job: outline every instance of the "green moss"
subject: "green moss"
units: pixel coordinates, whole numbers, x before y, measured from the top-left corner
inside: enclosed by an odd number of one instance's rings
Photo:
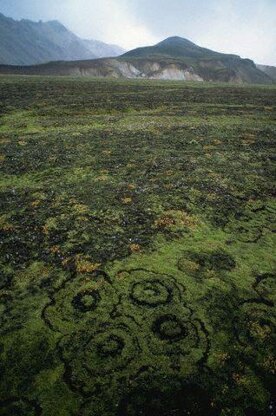
[[[275,372],[274,338],[275,312],[275,236],[272,231],[274,219],[272,150],[275,136],[275,88],[168,82],[109,81],[82,79],[0,77],[2,127],[0,131],[0,239],[1,243],[0,264],[0,415],[96,415],[111,416],[159,414],[226,415],[266,415]]]

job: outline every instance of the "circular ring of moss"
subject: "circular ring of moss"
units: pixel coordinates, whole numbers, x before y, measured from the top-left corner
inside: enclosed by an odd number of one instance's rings
[[[63,359],[66,365],[70,366],[70,372],[74,374],[71,383],[83,392],[93,392],[96,387],[104,386],[114,380],[121,379],[124,375],[130,371],[129,368],[135,360],[139,359],[141,349],[137,336],[138,330],[132,321],[128,323],[126,318],[122,318],[121,320],[114,323],[106,322],[102,322],[94,332],[84,331],[75,334],[62,345],[62,351]],[[96,384],[93,380],[97,380]]]
[[[205,332],[202,327],[201,321],[185,314],[185,310],[180,308],[174,312],[167,311],[168,313],[156,314],[152,317],[150,326],[149,327],[149,334],[146,338],[147,345],[149,350],[152,355],[154,361],[156,356],[160,356],[164,357],[164,360],[170,360],[173,366],[178,366],[185,361],[190,365],[196,365],[200,360],[205,360],[208,353],[208,333]]]
[[[134,283],[131,288],[130,294],[130,298],[132,302],[140,306],[150,307],[154,307],[167,304],[171,302],[173,297],[172,288],[168,287],[160,280],[156,279],[152,280],[149,279],[144,281]]]
[[[114,310],[114,306],[118,303],[118,295],[113,286],[103,273],[97,276],[93,275],[78,275],[75,279],[68,281],[59,289],[54,294],[51,301],[44,309],[42,316],[45,322],[50,328],[66,334],[73,331],[80,331],[87,327],[90,328],[92,322],[97,325],[102,320],[108,320],[112,311]]]
[[[78,310],[85,313],[85,312],[97,310],[96,309],[101,299],[100,294],[98,290],[86,290],[79,293],[73,298],[72,303],[73,307]]]
[[[152,326],[152,330],[155,335],[162,340],[170,341],[173,342],[178,341],[188,336],[189,332],[188,328],[174,315],[164,315],[159,317],[158,317]]]
[[[153,309],[157,307],[163,307],[172,303],[180,304],[183,305],[183,299],[186,289],[180,281],[173,276],[167,274],[163,274],[145,269],[131,269],[133,270],[120,271],[118,280],[126,282],[128,296],[124,298],[126,302],[130,301],[132,305],[140,307],[139,313],[143,313],[143,310]]]
[[[101,357],[115,357],[121,355],[125,346],[125,342],[123,338],[114,334],[109,335],[105,336],[97,342],[96,346],[97,354]]]
[[[265,274],[258,276],[257,279],[256,284],[252,285],[258,295],[263,299],[268,301],[268,303],[270,302],[272,307],[276,299],[276,275],[272,273],[265,273]]]
[[[234,320],[235,333],[239,343],[244,346],[253,347],[255,352],[259,351],[263,351],[263,356],[269,353],[269,349],[273,349],[274,341],[274,336],[276,328],[275,325],[275,316],[271,308],[262,303],[262,301],[258,302],[255,300],[253,301],[244,303],[238,311],[237,317]]]
[[[96,333],[89,341],[86,345],[84,352],[85,360],[87,367],[89,364],[89,368],[92,374],[98,373],[101,374],[107,374],[111,371],[117,371],[127,367],[130,362],[134,359],[138,351],[136,339],[132,336],[131,332],[125,325],[120,325],[115,327],[106,326],[106,328]],[[94,363],[90,368],[90,363]]]

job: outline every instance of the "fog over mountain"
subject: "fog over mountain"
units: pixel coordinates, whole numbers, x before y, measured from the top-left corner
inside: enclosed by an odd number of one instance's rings
[[[0,13],[0,63],[12,65],[29,65],[61,60],[71,61],[76,60],[118,56],[124,52],[123,48],[113,45],[109,45],[99,41],[93,40],[83,40],[70,31],[57,20],[45,22],[40,21],[36,22],[24,19],[19,21],[6,17]]]
[[[128,50],[141,46],[156,44],[164,39],[175,35],[188,39],[192,39],[197,45],[228,54],[237,54],[244,58],[249,58],[260,64],[276,66],[276,0],[193,0],[150,0],[100,0],[42,0],[0,0],[0,12],[16,19],[29,19],[35,21],[57,20],[82,39],[99,39],[107,43],[117,44]]]
[[[258,65],[257,64],[257,68],[264,72],[265,73],[272,79],[273,79],[275,83],[276,81],[276,67],[274,66]]]

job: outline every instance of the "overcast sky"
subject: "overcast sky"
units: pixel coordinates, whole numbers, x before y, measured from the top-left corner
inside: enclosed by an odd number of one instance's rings
[[[177,35],[187,38],[200,45],[219,51],[238,54],[252,59],[259,63],[276,65],[276,0],[0,0],[0,12],[15,19],[28,18],[34,20],[50,20],[57,19],[78,35],[82,37],[102,40],[109,43],[116,43],[127,49],[156,43],[167,37]]]

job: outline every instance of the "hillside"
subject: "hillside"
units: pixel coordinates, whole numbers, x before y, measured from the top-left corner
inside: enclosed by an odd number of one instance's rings
[[[197,81],[224,82],[239,84],[247,83],[251,84],[273,84],[272,78],[256,67],[255,63],[248,59],[243,59],[236,55],[223,54],[200,47],[189,41],[178,37],[171,37],[151,47],[139,48],[126,53],[116,58],[85,60],[66,62],[52,62],[42,65],[25,67],[15,66],[11,67],[4,66],[0,66],[0,73],[9,74],[50,75],[62,75],[85,76],[117,78],[134,78]]]
[[[41,22],[35,22],[27,20],[16,21],[7,17],[0,13],[0,63],[10,65],[30,65],[60,60],[68,61],[99,58],[105,56],[116,56],[121,54],[124,50],[116,46],[93,40],[83,40],[70,31],[58,21]]]
[[[176,58],[180,59],[187,58],[201,59],[218,58],[223,58],[225,55],[199,46],[188,40],[180,37],[174,36],[175,37],[170,37],[157,44],[153,46],[145,47],[140,47],[125,53],[123,56],[129,58],[146,58],[151,57],[166,56],[172,58]],[[239,56],[233,55],[226,55],[237,58]]]
[[[275,66],[261,65],[256,65],[258,66],[256,67],[265,73],[276,82],[276,68]]]
[[[130,60],[134,64],[146,60],[162,62],[162,68],[167,61],[171,68],[175,64],[178,71],[187,71],[206,81],[213,81],[232,82],[240,84],[245,83],[272,83],[271,79],[256,67],[255,63],[248,59],[243,59],[237,55],[220,53],[201,47],[186,39],[178,37],[171,37],[153,46],[135,49],[126,53],[121,57],[125,60]]]

